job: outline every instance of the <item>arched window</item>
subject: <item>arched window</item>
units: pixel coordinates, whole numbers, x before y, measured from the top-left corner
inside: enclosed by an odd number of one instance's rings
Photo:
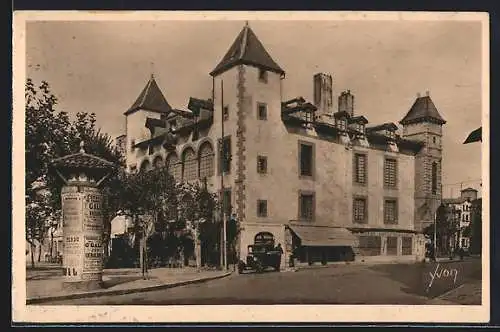
[[[197,161],[195,153],[193,149],[189,148],[187,148],[184,152],[182,156],[182,163],[183,169],[182,171],[183,177],[182,177],[184,181],[192,181],[197,179]]]
[[[200,148],[199,153],[199,177],[202,179],[206,177],[210,177],[214,175],[215,171],[214,162],[214,152],[212,147],[209,142],[205,142]]]
[[[432,171],[431,169],[432,175],[431,174],[432,180],[432,193],[433,195],[437,194],[437,174],[438,176],[437,164],[438,163],[434,162],[432,164]]]
[[[167,171],[173,176],[176,181],[180,181],[181,179],[181,165],[177,156],[175,153],[171,153],[167,158],[166,161]]]
[[[140,170],[140,172],[147,171],[151,170],[151,165],[149,161],[150,160],[144,160],[141,165]]]
[[[157,158],[156,156],[153,162],[154,168],[159,169],[157,168],[162,168],[164,166],[164,162],[162,157],[161,156],[157,156]]]

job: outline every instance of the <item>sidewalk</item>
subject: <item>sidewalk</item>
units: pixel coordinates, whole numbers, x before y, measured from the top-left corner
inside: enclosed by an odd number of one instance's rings
[[[62,272],[60,265],[44,263],[38,266],[33,270],[27,266],[26,283],[26,304],[35,304],[55,300],[72,299],[105,295],[119,295],[175,287],[193,283],[197,283],[225,277],[231,274],[231,271],[206,270],[197,271],[194,267],[174,268],[157,268],[149,270],[148,279],[144,280],[139,269],[105,269],[103,273],[103,281],[104,285],[103,289],[92,291],[84,291],[72,292],[62,289]]]
[[[456,288],[440,296],[435,299],[437,301],[442,301],[455,304],[456,305],[481,305],[482,295],[482,280],[474,280],[463,284]]]

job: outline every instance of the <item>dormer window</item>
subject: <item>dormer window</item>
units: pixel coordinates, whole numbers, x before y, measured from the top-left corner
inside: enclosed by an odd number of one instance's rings
[[[267,71],[263,69],[259,69],[259,81],[265,83],[269,82],[268,81],[268,73]]]
[[[229,106],[225,105],[227,106],[224,106],[223,111],[223,119],[224,121],[228,120],[229,116]]]
[[[361,123],[358,123],[356,127],[358,128],[356,128],[358,132],[359,133],[363,135],[364,135],[365,131],[365,125]]]
[[[337,119],[337,125],[338,129],[342,131],[346,131],[347,127],[347,122],[345,118],[339,118],[341,119]]]
[[[130,151],[132,152],[134,151],[135,141],[136,140],[132,139],[130,145]]]
[[[395,140],[395,131],[391,130],[387,130],[386,133],[387,137],[391,140]]]
[[[170,122],[169,120],[169,125],[171,130],[175,130],[177,125],[176,120],[171,120]]]

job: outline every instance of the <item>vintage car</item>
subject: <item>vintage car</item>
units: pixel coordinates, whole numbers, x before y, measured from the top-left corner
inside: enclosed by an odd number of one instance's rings
[[[261,232],[256,235],[254,239],[254,244],[248,246],[248,253],[245,260],[240,260],[238,264],[238,271],[240,274],[246,271],[252,270],[259,273],[270,267],[279,272],[280,268],[282,251],[281,247],[275,247],[274,237],[271,233],[265,232]]]

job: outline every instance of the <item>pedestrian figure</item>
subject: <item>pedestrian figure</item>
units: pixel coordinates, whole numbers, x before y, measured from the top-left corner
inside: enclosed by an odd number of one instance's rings
[[[464,256],[464,250],[461,246],[459,249],[459,256],[461,261],[463,260]]]

